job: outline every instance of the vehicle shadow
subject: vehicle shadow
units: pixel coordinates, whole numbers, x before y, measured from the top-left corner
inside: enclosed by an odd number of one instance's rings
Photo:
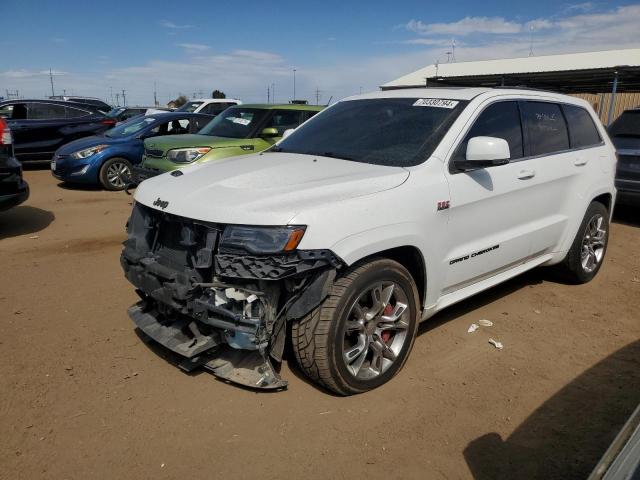
[[[640,227],[640,206],[628,205],[622,205],[616,204],[615,209],[614,207],[613,222],[616,223],[623,224],[629,226],[636,227]]]
[[[549,268],[536,268],[473,296],[449,307],[439,312],[421,324],[418,330],[418,336],[422,335],[456,318],[483,307],[526,287],[539,284],[546,280],[556,282],[561,281],[553,270]]]
[[[76,183],[59,182],[56,186],[65,190],[76,191],[100,191],[105,190],[99,185]]]
[[[519,478],[534,479],[554,479],[587,478],[610,444],[640,401],[640,341],[635,341],[606,358],[573,380],[543,404],[514,431],[508,438],[504,439],[497,433],[488,433],[470,442],[463,452],[466,461],[475,479]]]
[[[41,160],[39,161],[34,161],[22,162],[22,167],[24,171],[28,171],[49,170],[50,168],[50,160]]]
[[[55,219],[55,215],[50,211],[43,210],[35,207],[22,205],[0,213],[0,240],[16,236],[32,234],[43,230],[49,226]]]

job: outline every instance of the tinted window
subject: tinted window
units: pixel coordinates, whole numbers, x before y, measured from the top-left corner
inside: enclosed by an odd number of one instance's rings
[[[7,105],[0,106],[0,117],[2,117],[7,119],[11,119],[15,117],[13,117],[14,105],[11,104]]]
[[[391,166],[409,166],[421,164],[429,157],[450,126],[469,102],[443,99],[395,98],[344,101],[338,102],[281,142],[274,151],[281,151],[311,155],[327,156],[366,163]]]
[[[466,156],[466,149],[469,139],[479,136],[484,136],[501,138],[507,141],[510,151],[510,159],[518,159],[524,157],[523,144],[523,139],[520,115],[517,102],[513,101],[506,101],[492,104],[483,111],[477,119],[457,149],[454,158],[457,160],[464,160]]]
[[[223,111],[228,107],[228,104],[224,103],[211,103],[207,105],[198,113],[200,113],[212,115],[217,115]]]
[[[608,130],[610,135],[613,137],[640,137],[640,109],[635,110],[628,110],[622,113],[610,126]]]
[[[191,101],[186,103],[181,107],[177,111],[193,112],[199,107],[201,106],[203,102],[195,102]]]
[[[234,138],[249,138],[252,134],[258,123],[261,122],[265,115],[269,111],[253,108],[234,107],[227,109],[212,120],[198,134]]]
[[[524,115],[527,123],[528,135],[531,156],[542,155],[569,149],[569,138],[566,124],[559,105],[558,104],[543,102],[523,102],[524,108]]]
[[[265,128],[270,127],[276,128],[280,136],[288,129],[294,129],[302,123],[302,112],[291,110],[275,110],[272,116]]]
[[[61,105],[50,104],[44,103],[32,103],[28,105],[28,119],[64,119],[66,115],[65,107]]]
[[[66,107],[66,117],[69,118],[78,118],[83,117],[89,115],[89,112],[85,111],[75,108],[70,107]]]
[[[577,106],[564,104],[563,108],[566,120],[569,128],[570,142],[572,148],[578,148],[596,145],[600,144],[601,140],[600,136],[590,114],[584,109]]]

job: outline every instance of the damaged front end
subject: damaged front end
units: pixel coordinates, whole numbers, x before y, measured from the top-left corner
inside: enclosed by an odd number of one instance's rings
[[[211,370],[218,377],[253,388],[270,389],[285,388],[288,382],[281,379],[272,362],[281,362],[286,338],[286,321],[304,316],[325,298],[342,263],[330,250],[299,250],[295,248],[304,234],[304,227],[250,227],[210,223],[172,215],[136,203],[127,226],[128,236],[120,259],[126,277],[136,288],[142,300],[129,309],[129,315],[140,330],[157,342],[181,356],[180,367],[188,371],[201,367]]]

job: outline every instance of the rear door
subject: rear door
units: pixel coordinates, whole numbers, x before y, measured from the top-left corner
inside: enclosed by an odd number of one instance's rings
[[[26,118],[17,121],[15,125],[16,137],[15,150],[18,157],[24,160],[46,160],[50,158],[60,143],[59,129],[66,123],[66,111],[63,105],[35,102],[28,102],[24,104],[26,108]],[[14,107],[14,118],[20,107],[17,103]]]

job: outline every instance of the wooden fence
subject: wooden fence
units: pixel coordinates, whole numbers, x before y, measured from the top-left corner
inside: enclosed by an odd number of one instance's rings
[[[611,94],[609,93],[592,94],[584,93],[571,94],[576,97],[581,98],[587,101],[592,105],[599,116],[602,122],[606,125],[611,99]],[[633,92],[635,93],[617,93],[615,98],[614,109],[612,115],[611,121],[615,120],[624,110],[636,107],[640,107],[640,93]]]

